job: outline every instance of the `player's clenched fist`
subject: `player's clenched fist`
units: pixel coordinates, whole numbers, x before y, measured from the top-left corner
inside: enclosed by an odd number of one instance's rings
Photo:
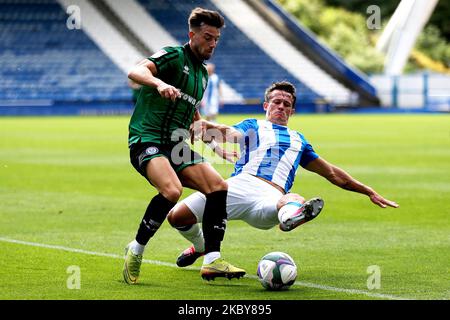
[[[181,96],[181,94],[179,90],[172,86],[165,83],[161,83],[157,88],[158,91],[161,96],[162,97],[174,101]]]

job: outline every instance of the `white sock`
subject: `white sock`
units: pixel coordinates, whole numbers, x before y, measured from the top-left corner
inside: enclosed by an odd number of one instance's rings
[[[214,261],[220,258],[221,256],[220,252],[218,251],[214,251],[216,252],[211,252],[207,254],[204,256],[203,265],[212,263]]]
[[[204,252],[205,250],[205,246],[202,229],[200,228],[199,224],[194,224],[189,230],[185,231],[178,230],[181,235],[186,239],[193,244],[194,247],[196,252]]]
[[[145,246],[140,244],[135,240],[133,240],[129,245],[129,246],[134,254],[137,254],[142,255],[144,253],[145,247]]]

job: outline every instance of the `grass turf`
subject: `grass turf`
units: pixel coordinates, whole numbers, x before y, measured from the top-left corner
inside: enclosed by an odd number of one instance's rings
[[[0,252],[0,299],[152,299],[156,300],[209,299],[244,299],[267,300],[304,299],[376,299],[380,298],[449,299],[450,193],[450,123],[448,115],[301,115],[291,118],[290,126],[302,132],[322,157],[347,171],[358,180],[371,186],[386,198],[399,202],[399,209],[382,209],[372,204],[367,197],[339,189],[317,175],[300,169],[292,191],[306,197],[321,196],[325,201],[325,209],[317,219],[291,232],[284,233],[275,228],[267,231],[255,229],[240,221],[229,221],[222,252],[225,258],[236,265],[245,268],[250,276],[240,280],[204,282],[199,275],[200,260],[193,269],[183,270],[170,265],[143,263],[139,285],[129,286],[123,283],[121,273],[123,248],[134,236],[145,208],[155,192],[129,163],[127,144],[128,117],[0,117],[0,238]],[[285,251],[293,257],[299,268],[298,283],[286,292],[269,292],[264,290],[255,277],[258,260],[269,251]],[[173,264],[177,256],[189,244],[165,223],[148,246],[144,258]],[[108,257],[8,242],[4,238],[116,255]],[[67,267],[77,265],[81,272],[81,290],[67,289]],[[367,268],[372,265],[380,266],[382,286],[378,289],[369,290]],[[219,117],[220,122],[232,124],[244,119],[244,115]],[[232,165],[214,164],[225,178],[232,172]],[[192,192],[186,188],[183,197]]]

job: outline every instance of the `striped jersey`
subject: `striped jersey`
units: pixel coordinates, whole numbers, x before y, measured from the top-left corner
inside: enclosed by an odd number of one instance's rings
[[[233,127],[242,132],[243,136],[240,142],[241,155],[235,166],[235,170],[232,176],[235,176],[241,173],[246,173],[263,178],[274,183],[282,188],[288,193],[291,188],[299,165],[304,167],[311,161],[319,157],[302,134],[285,126],[278,125],[265,120],[247,119],[233,126]]]
[[[146,86],[142,86],[134,111],[129,124],[129,145],[139,142],[150,142],[160,144],[175,144],[189,136],[188,129],[193,120],[194,115],[199,106],[208,82],[208,74],[203,63],[196,58],[189,45],[166,47],[147,58],[154,63],[157,69],[157,77],[168,84],[173,86],[181,91],[181,97],[174,101],[161,97],[156,88]]]

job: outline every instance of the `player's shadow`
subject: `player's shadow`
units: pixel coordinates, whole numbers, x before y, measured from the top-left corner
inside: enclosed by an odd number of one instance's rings
[[[161,288],[166,287],[162,285],[157,283],[147,282],[145,280],[143,281],[139,281],[138,283],[131,285],[127,284],[123,279],[116,279],[115,282],[125,286],[130,286],[138,288],[140,287],[145,288],[143,287]]]
[[[244,287],[248,287],[247,280],[252,280],[250,279],[245,277],[238,279],[232,278],[234,279],[229,279],[221,277],[219,277],[214,280],[205,280],[200,278],[200,280],[208,285],[210,285],[220,287],[226,287],[235,286]],[[179,271],[181,271],[184,273],[189,273],[193,275],[195,272],[195,277],[200,277],[199,273],[199,269],[183,269]]]

